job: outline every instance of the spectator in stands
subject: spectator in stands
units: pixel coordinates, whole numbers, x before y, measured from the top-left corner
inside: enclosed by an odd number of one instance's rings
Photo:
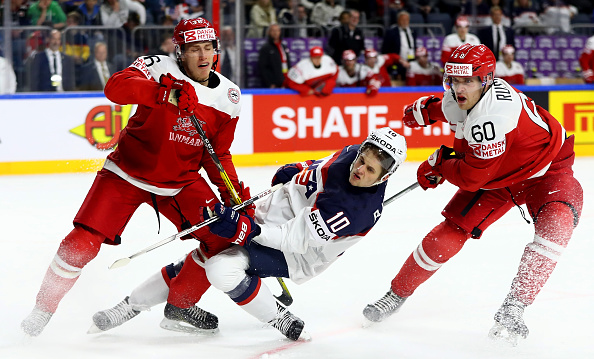
[[[336,80],[338,75],[338,67],[334,61],[330,56],[324,54],[322,47],[317,46],[310,49],[310,59],[303,59],[290,68],[285,79],[285,87],[298,91],[300,95],[305,96],[315,95],[319,97],[327,96],[331,94],[336,84]]]
[[[126,0],[104,0],[100,8],[100,13],[102,24],[109,27],[122,27],[126,22],[128,18],[129,14],[129,10]]]
[[[30,5],[27,0],[11,0],[10,6],[11,16],[11,20],[10,24],[15,27],[18,26],[26,26],[30,25],[30,19],[28,15],[28,10]],[[4,15],[4,7],[6,3],[4,0],[0,5],[0,23],[3,23]],[[13,32],[13,39],[15,34]]]
[[[339,19],[340,15],[344,10],[343,6],[337,4],[335,0],[322,0],[313,6],[310,18],[312,23],[319,25],[325,29],[329,29],[335,26],[340,26]]]
[[[283,37],[298,37],[299,29],[293,26],[297,25],[298,11],[298,0],[289,0],[283,4],[287,6],[281,8],[277,16],[278,23],[284,26],[286,25],[294,27],[283,31]],[[307,37],[307,29],[303,29],[304,36],[302,37]]]
[[[454,19],[458,17],[462,11],[462,1],[458,0],[440,0],[438,4],[438,7],[441,13],[445,13],[450,15],[450,18]],[[450,31],[450,29],[445,29],[446,33]]]
[[[47,0],[40,0],[31,4],[28,10],[28,15],[31,25],[36,26],[50,26],[56,29],[62,29],[66,24],[66,15],[57,1]]]
[[[540,15],[541,23],[547,27],[547,33],[552,34],[559,31],[566,33],[572,32],[571,27],[571,18],[578,13],[578,9],[574,6],[568,6],[563,0],[545,0],[543,4],[543,10]]]
[[[142,3],[146,0],[123,0],[125,1],[130,12],[134,12],[138,14],[139,18],[140,25],[145,25],[147,17],[146,13],[146,9]],[[194,4],[197,2],[196,0],[185,0]],[[203,15],[201,12],[200,15],[193,16],[196,17]],[[195,8],[190,5],[191,10]],[[196,7],[201,8],[199,5]],[[191,13],[191,16],[195,14]]]
[[[46,40],[47,47],[44,51],[36,52],[30,62],[30,87],[32,91],[55,91],[59,92],[76,90],[75,89],[74,59],[60,52],[61,42],[61,34],[58,30],[54,29],[50,33]]]
[[[161,35],[161,41],[158,48],[151,50],[149,54],[159,55],[163,55],[168,56],[176,61],[177,58],[175,54],[175,45],[173,42],[173,32],[166,32]]]
[[[443,76],[443,71],[437,62],[430,62],[428,58],[428,52],[426,48],[421,46],[416,49],[414,61],[410,62],[410,67],[407,72],[406,85],[409,86],[434,86],[442,84]]]
[[[471,1],[465,1],[463,7],[462,14],[469,17],[473,16],[482,17],[488,17],[489,13],[490,7],[491,6],[487,0],[475,0]]]
[[[379,79],[379,75],[374,73],[372,69],[365,65],[357,63],[357,56],[354,51],[349,49],[344,51],[342,55],[342,64],[339,68],[339,71],[336,83],[338,87],[366,87],[366,94],[369,96],[373,96],[377,94],[381,86],[381,82]]]
[[[481,42],[491,50],[495,56],[496,61],[498,61],[503,47],[507,45],[515,46],[515,39],[514,32],[510,27],[506,27],[502,24],[503,10],[498,6],[493,6],[490,11],[491,25],[478,31],[478,36]]]
[[[518,62],[514,60],[515,51],[514,47],[510,45],[506,45],[502,50],[502,60],[497,61],[495,73],[495,77],[500,78],[512,85],[523,85],[525,82],[525,72],[523,66]]]
[[[332,29],[327,44],[327,52],[339,66],[342,62],[342,55],[345,50],[353,50],[358,57],[363,51],[365,47],[363,32],[358,26],[360,17],[359,11],[355,10],[351,10],[349,11],[343,11],[340,16],[341,21],[341,25]]]
[[[416,34],[410,27],[410,14],[406,11],[400,11],[397,16],[397,23],[388,30],[386,31],[381,49],[381,53],[386,54],[390,54],[394,53],[399,55],[403,59],[408,60],[413,60],[416,46]],[[396,66],[395,71],[393,71],[393,75],[396,79],[405,80],[407,66]]]
[[[268,33],[267,42],[263,44],[259,51],[258,64],[259,74],[262,81],[262,86],[266,88],[282,88],[285,77],[290,67],[289,51],[282,41],[280,25],[274,24],[268,28]]]
[[[59,4],[63,11],[67,14],[72,11],[76,11],[79,6],[85,2],[82,0],[58,0]]]
[[[420,13],[423,17],[426,22],[428,13],[434,13],[439,12],[438,5],[439,0],[409,0],[408,2],[410,9],[410,11],[416,13]]]
[[[236,70],[237,64],[236,51],[235,34],[231,26],[225,26],[221,29],[220,36],[220,41],[221,45],[220,52],[218,56],[218,66],[220,66],[220,73],[234,83],[239,84],[239,78]]]
[[[276,11],[272,4],[271,0],[258,0],[252,7],[250,11],[250,23],[251,27],[248,32],[246,36],[249,38],[260,38],[264,37],[265,32],[268,26],[276,22],[277,24]]]
[[[11,64],[4,57],[0,56],[0,95],[7,94],[13,94],[16,92],[17,84],[16,75]]]
[[[80,5],[77,11],[82,15],[82,25],[90,25],[95,26],[102,25],[101,17],[100,12],[100,5],[98,4],[98,0],[85,0],[83,4]]]
[[[478,45],[481,43],[479,39],[475,34],[469,33],[469,19],[465,16],[460,16],[456,19],[455,26],[456,31],[454,33],[450,34],[445,37],[442,45],[441,60],[442,64],[445,64],[454,50],[459,46],[463,44],[468,43],[472,45]]]
[[[72,27],[81,26],[82,21],[82,17],[80,13],[76,11],[73,11],[67,14],[66,25],[64,32],[65,43],[64,45],[63,52],[73,58],[76,66],[79,66],[86,62],[90,55],[90,50],[88,42],[88,34],[77,29],[72,29]]]
[[[592,36],[587,39],[585,47],[580,55],[579,60],[582,71],[582,76],[585,82],[590,84],[594,83],[594,36]]]
[[[115,69],[113,65],[107,61],[107,57],[108,53],[107,46],[103,41],[95,43],[93,52],[94,58],[89,61],[81,68],[78,89],[84,91],[103,91],[106,83],[109,78],[115,71]]]
[[[407,60],[394,53],[386,54],[379,54],[373,47],[365,50],[364,57],[365,55],[365,63],[378,77],[383,87],[388,87],[392,86],[391,79],[388,69],[391,69],[395,65],[404,66],[406,69],[410,66]]]

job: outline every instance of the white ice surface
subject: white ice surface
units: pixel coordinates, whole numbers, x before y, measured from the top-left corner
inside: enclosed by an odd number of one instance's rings
[[[72,228],[71,222],[94,178],[94,174],[78,174],[0,177],[0,226],[2,233],[0,251],[0,353],[1,359],[48,358],[278,358],[546,358],[594,358],[594,273],[593,268],[594,234],[594,158],[578,158],[574,170],[584,189],[585,203],[581,221],[551,278],[533,305],[526,310],[525,320],[530,330],[529,338],[514,348],[489,341],[487,337],[495,313],[507,293],[524,247],[533,238],[533,226],[525,223],[516,207],[490,228],[480,240],[469,240],[464,249],[416,291],[399,312],[384,322],[368,328],[362,328],[362,310],[366,304],[379,298],[388,290],[390,282],[405,260],[427,232],[442,220],[440,212],[456,189],[448,183],[427,192],[417,189],[386,207],[379,223],[364,240],[352,248],[324,274],[300,286],[286,281],[295,300],[290,309],[305,321],[307,329],[313,338],[311,342],[290,342],[273,328],[266,328],[233,304],[224,294],[210,288],[199,305],[219,316],[221,333],[209,338],[165,331],[159,327],[163,305],[143,313],[125,325],[100,335],[86,335],[94,312],[114,305],[151,274],[190,251],[196,245],[193,241],[174,242],[135,259],[128,266],[115,270],[106,269],[114,260],[127,256],[176,232],[170,223],[163,221],[158,235],[156,216],[152,208],[143,205],[129,223],[119,247],[104,246],[97,258],[85,268],[80,279],[63,301],[42,335],[36,338],[26,338],[19,329],[20,322],[31,310],[41,281],[60,241]],[[253,194],[267,188],[275,167],[238,168],[241,179],[251,186]],[[388,185],[388,196],[413,183],[418,163],[407,163],[399,169]],[[270,289],[277,295],[280,291],[275,280],[267,279]]]

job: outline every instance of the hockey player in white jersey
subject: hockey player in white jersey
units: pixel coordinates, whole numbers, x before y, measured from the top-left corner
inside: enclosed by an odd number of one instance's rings
[[[381,216],[387,179],[406,158],[406,143],[404,137],[388,128],[382,128],[372,132],[361,145],[348,146],[326,158],[285,165],[279,169],[272,180],[273,184],[284,183],[283,187],[275,192],[264,201],[257,203],[255,217],[239,214],[227,207],[215,206],[214,211],[223,219],[210,226],[210,231],[218,238],[237,244],[221,254],[206,261],[205,267],[209,280],[213,286],[227,293],[237,304],[263,322],[268,323],[290,339],[295,340],[300,338],[304,322],[276,303],[274,296],[262,281],[261,277],[286,277],[299,284],[305,282],[321,273],[347,249],[362,239],[377,222]],[[159,277],[160,273],[149,279],[133,290],[128,302],[138,310],[143,310],[167,300],[167,288],[154,282],[151,278]],[[117,306],[95,314],[108,313],[118,325],[130,319],[125,311],[117,311]],[[205,217],[209,217],[209,212],[204,210]],[[187,285],[189,291],[193,283]]]
[[[309,163],[280,167],[272,184],[285,182],[284,186],[257,206],[254,218],[244,215],[238,215],[228,208],[216,204],[214,213],[223,219],[210,225],[210,231],[240,245],[232,247],[209,259],[205,266],[208,278],[212,285],[224,292],[243,309],[264,323],[274,323],[278,317],[276,300],[261,278],[266,277],[287,277],[299,285],[322,273],[349,248],[358,242],[370,231],[380,218],[387,179],[405,159],[406,147],[405,138],[386,127],[374,132],[359,146],[348,146],[329,157]],[[304,326],[304,321],[292,316],[281,325],[288,328],[287,337],[294,340],[299,338]]]
[[[514,47],[510,45],[505,45],[502,50],[502,59],[496,63],[495,76],[504,80],[511,85],[523,85],[525,82],[524,78],[525,76],[525,72],[523,66],[518,62],[514,60],[515,51]]]

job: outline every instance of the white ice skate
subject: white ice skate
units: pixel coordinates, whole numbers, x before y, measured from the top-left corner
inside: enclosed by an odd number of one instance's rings
[[[497,312],[494,317],[495,323],[488,334],[491,339],[505,341],[514,346],[518,345],[519,340],[527,338],[529,331],[522,318],[524,310],[526,306],[518,300],[508,296]]]
[[[53,313],[43,311],[39,308],[35,307],[29,315],[22,321],[21,326],[22,330],[28,335],[32,337],[38,336],[44,329],[53,315]]]
[[[364,327],[368,327],[374,323],[382,321],[391,315],[397,312],[405,301],[406,301],[407,297],[401,297],[397,295],[390,289],[382,298],[371,304],[369,304],[363,309],[363,314],[366,320],[363,324]]]
[[[93,323],[87,333],[90,334],[94,334],[106,331],[114,328],[128,321],[138,315],[141,312],[133,309],[132,305],[129,304],[129,297],[126,297],[125,299],[112,308],[97,312],[93,316]]]

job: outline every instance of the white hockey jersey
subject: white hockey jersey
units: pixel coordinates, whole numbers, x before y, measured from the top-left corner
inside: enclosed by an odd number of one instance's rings
[[[291,280],[299,284],[304,282],[321,273],[347,249],[359,241],[375,224],[381,215],[386,183],[364,188],[350,185],[349,180],[350,166],[356,156],[359,145],[347,147],[331,156],[316,161],[296,175],[280,189],[275,192],[265,200],[257,204],[254,219],[262,228],[261,234],[253,239],[257,243],[282,251],[287,263]]]
[[[356,62],[355,66],[354,75],[350,76],[344,66],[339,66],[339,72],[337,80],[337,86],[342,87],[359,87],[366,86],[368,81],[368,77],[375,75],[373,71],[370,67]]]
[[[510,84],[515,85],[520,84],[524,84],[525,71],[523,67],[520,63],[516,61],[512,61],[511,66],[507,66],[504,61],[498,61],[496,64],[495,77],[501,78]]]

